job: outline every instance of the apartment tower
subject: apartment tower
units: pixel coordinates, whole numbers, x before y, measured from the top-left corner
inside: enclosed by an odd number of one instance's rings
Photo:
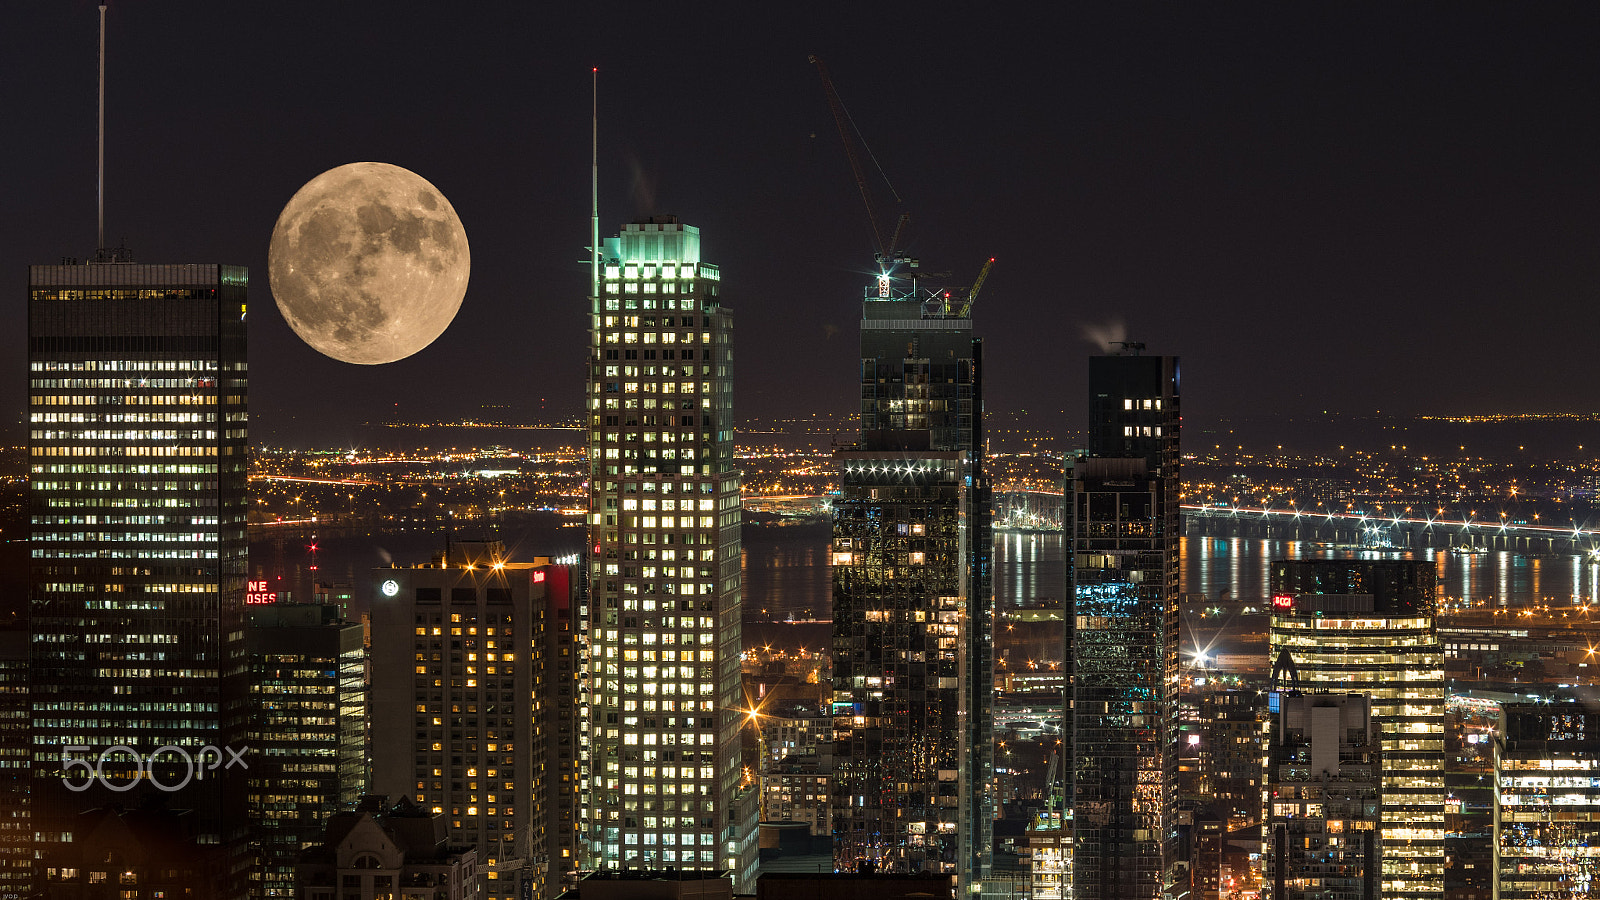
[[[1119,355],[1090,357],[1090,426],[1088,450],[1066,461],[1064,493],[1069,541],[1065,663],[1069,678],[1063,742],[1070,748],[1068,803],[1073,813],[1073,896],[1079,900],[1149,900],[1160,895],[1176,844],[1178,582],[1179,365],[1176,357],[1139,355],[1140,345],[1125,345]]]
[[[859,442],[836,453],[842,489],[833,506],[833,728],[832,817],[836,868],[848,871],[869,863],[887,871],[954,873],[961,894],[980,892],[989,871],[994,813],[991,704],[993,686],[991,489],[984,462],[981,341],[973,338],[969,303],[952,301],[950,292],[919,287],[910,260],[880,261],[884,274],[865,290],[861,324],[861,429]]]
[[[575,850],[570,815],[563,820],[561,805],[572,784],[571,773],[560,765],[557,747],[563,719],[571,720],[559,689],[563,677],[559,661],[564,658],[560,611],[573,606],[576,568],[545,557],[515,561],[499,541],[455,541],[428,565],[375,569],[372,574],[378,589],[372,611],[373,792],[406,799],[443,820],[449,844],[477,847],[487,900],[545,900],[558,894]]]

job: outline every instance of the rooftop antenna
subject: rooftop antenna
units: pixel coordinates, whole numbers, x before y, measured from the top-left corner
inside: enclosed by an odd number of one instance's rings
[[[104,236],[104,147],[105,113],[106,49],[106,3],[102,2],[99,6],[99,24],[100,30],[99,53],[98,106],[98,126],[97,133],[98,142],[97,208],[97,252],[106,247]]]
[[[598,67],[592,69],[592,162],[591,181],[592,203],[591,228],[591,297],[599,298],[600,260],[600,238],[598,202],[598,132],[597,93]]]

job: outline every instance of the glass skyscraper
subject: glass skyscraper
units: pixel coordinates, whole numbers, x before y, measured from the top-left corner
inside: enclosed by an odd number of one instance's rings
[[[861,322],[861,436],[855,447],[837,452],[842,491],[834,503],[832,553],[834,766],[831,785],[835,864],[845,870],[868,862],[890,871],[930,871],[956,874],[960,893],[979,892],[989,871],[994,813],[991,698],[993,689],[991,489],[984,463],[981,342],[973,338],[969,304],[952,303],[944,292],[919,289],[914,278],[885,269],[887,274],[866,289]]]
[[[197,843],[243,847],[243,779],[227,748],[243,749],[246,555],[246,269],[222,265],[154,265],[119,262],[30,266],[28,315],[31,715],[34,830],[46,865],[53,846],[68,838],[77,812],[111,802],[126,806],[163,799],[169,808],[195,810]],[[218,896],[237,896],[244,886],[242,860],[218,884]],[[89,782],[80,793],[64,787]]]
[[[1079,900],[1147,900],[1160,896],[1175,840],[1178,612],[1177,555],[1178,542],[1179,372],[1177,357],[1141,356],[1133,344],[1121,355],[1090,358],[1090,437],[1088,451],[1067,461],[1064,490],[1069,541],[1065,663],[1069,678],[1064,743],[1071,748],[1068,802],[1073,814],[1073,896]]]
[[[739,891],[753,891],[756,802],[754,789],[741,785],[741,568],[741,491],[734,459],[732,404],[732,313],[721,303],[719,269],[701,260],[699,230],[666,216],[636,221],[602,243],[599,278],[591,301],[588,393],[590,570],[587,781],[580,822],[592,867],[611,869],[727,869]]]

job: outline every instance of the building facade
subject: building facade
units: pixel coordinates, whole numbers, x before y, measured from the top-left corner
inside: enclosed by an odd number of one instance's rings
[[[605,240],[591,300],[589,381],[586,400],[589,438],[589,561],[587,777],[580,821],[590,869],[663,868],[730,870],[739,891],[753,888],[758,796],[740,783],[741,674],[741,481],[734,459],[732,313],[721,304],[719,269],[701,259],[699,230],[664,216],[626,225],[619,235]]]
[[[1494,846],[1498,897],[1504,900],[1589,897],[1600,891],[1600,704],[1590,703],[1507,705],[1503,735],[1496,741]]]
[[[251,879],[252,898],[293,898],[295,864],[300,852],[316,844],[331,813],[355,803],[366,790],[366,660],[362,625],[341,620],[339,607],[305,604],[249,606],[246,634],[250,702],[246,741],[250,749],[246,799],[257,860]]]
[[[28,303],[31,706],[34,831],[43,856],[70,837],[77,812],[111,802],[126,806],[157,801],[196,812],[198,842],[238,850],[218,888],[220,896],[240,896],[245,884],[243,785],[238,766],[210,765],[242,749],[246,551],[246,269],[223,265],[154,265],[119,262],[30,266]],[[193,776],[197,764],[209,769],[206,779]],[[87,780],[83,791],[65,789]]]
[[[1275,560],[1271,565],[1272,612],[1269,621],[1269,646],[1274,660],[1287,654],[1303,688],[1368,693],[1380,735],[1383,776],[1381,830],[1384,900],[1437,900],[1443,893],[1445,800],[1444,745],[1446,692],[1443,653],[1435,627],[1436,571],[1431,560]]]
[[[981,342],[973,338],[969,306],[950,303],[947,292],[929,290],[885,264],[885,275],[865,292],[861,326],[861,435],[856,446],[836,452],[842,491],[833,504],[832,580],[833,584],[833,824],[836,868],[849,870],[868,862],[885,871],[953,873],[963,893],[978,892],[990,869],[994,811],[991,703],[993,687],[992,605],[992,493],[984,461]]]
[[[1066,462],[1064,497],[1069,541],[1065,668],[1070,675],[1063,741],[1071,748],[1067,807],[1073,811],[1073,896],[1079,900],[1148,899],[1160,895],[1168,866],[1175,860],[1176,830],[1178,631],[1177,549],[1178,545],[1179,369],[1176,357],[1142,356],[1132,347],[1122,355],[1090,358],[1090,438],[1088,451]]]
[[[391,804],[388,797],[375,795],[362,798],[357,807],[332,816],[320,841],[303,856],[296,870],[296,900],[474,900],[484,896],[484,873],[478,848],[452,842],[445,814],[431,812],[403,797]]]
[[[29,814],[30,742],[29,666],[31,637],[24,624],[19,622],[0,627],[0,900],[20,900],[28,894],[32,880],[33,839],[31,818]]]
[[[483,870],[485,897],[513,900],[554,897],[575,850],[570,809],[563,824],[562,803],[573,782],[563,779],[556,746],[563,714],[560,703],[556,609],[572,604],[576,569],[544,557],[525,562],[510,559],[500,542],[454,542],[428,566],[374,569],[379,595],[373,602],[373,782],[376,793],[409,799],[430,815],[441,815],[450,844],[477,848]]]
[[[1377,900],[1381,896],[1382,856],[1379,839],[1382,780],[1378,732],[1366,694],[1273,692],[1268,700],[1273,722],[1266,758],[1268,808],[1266,812],[1263,900],[1319,900],[1334,896],[1346,900]]]

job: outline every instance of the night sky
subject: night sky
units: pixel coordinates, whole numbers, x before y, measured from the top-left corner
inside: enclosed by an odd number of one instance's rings
[[[1592,411],[1600,408],[1594,356],[1600,305],[1600,4],[1078,4],[947,7],[927,4],[276,2],[112,0],[110,17],[106,211],[108,243],[126,241],[141,262],[223,262],[250,267],[252,440],[304,446],[349,443],[359,422],[485,416],[525,421],[567,419],[579,412],[585,373],[591,67],[600,67],[602,229],[607,235],[637,216],[666,212],[702,229],[705,260],[722,266],[724,302],[736,312],[736,408],[742,420],[853,409],[858,305],[873,253],[870,231],[810,54],[824,58],[845,103],[912,216],[909,247],[926,268],[968,285],[988,256],[999,258],[973,314],[986,344],[990,412],[1028,411],[1035,427],[1077,428],[1085,418],[1086,332],[1121,329],[1154,352],[1181,354],[1189,422],[1255,413]],[[427,350],[390,366],[358,367],[323,358],[293,336],[275,308],[265,273],[269,232],[285,201],[318,172],[361,159],[406,166],[434,183],[455,205],[472,243],[472,282],[455,324]],[[0,38],[1,271],[11,273],[0,314],[14,326],[0,342],[0,405],[17,440],[25,390],[25,266],[94,253],[96,8],[89,0],[8,3]],[[901,210],[867,161],[886,228]]]

